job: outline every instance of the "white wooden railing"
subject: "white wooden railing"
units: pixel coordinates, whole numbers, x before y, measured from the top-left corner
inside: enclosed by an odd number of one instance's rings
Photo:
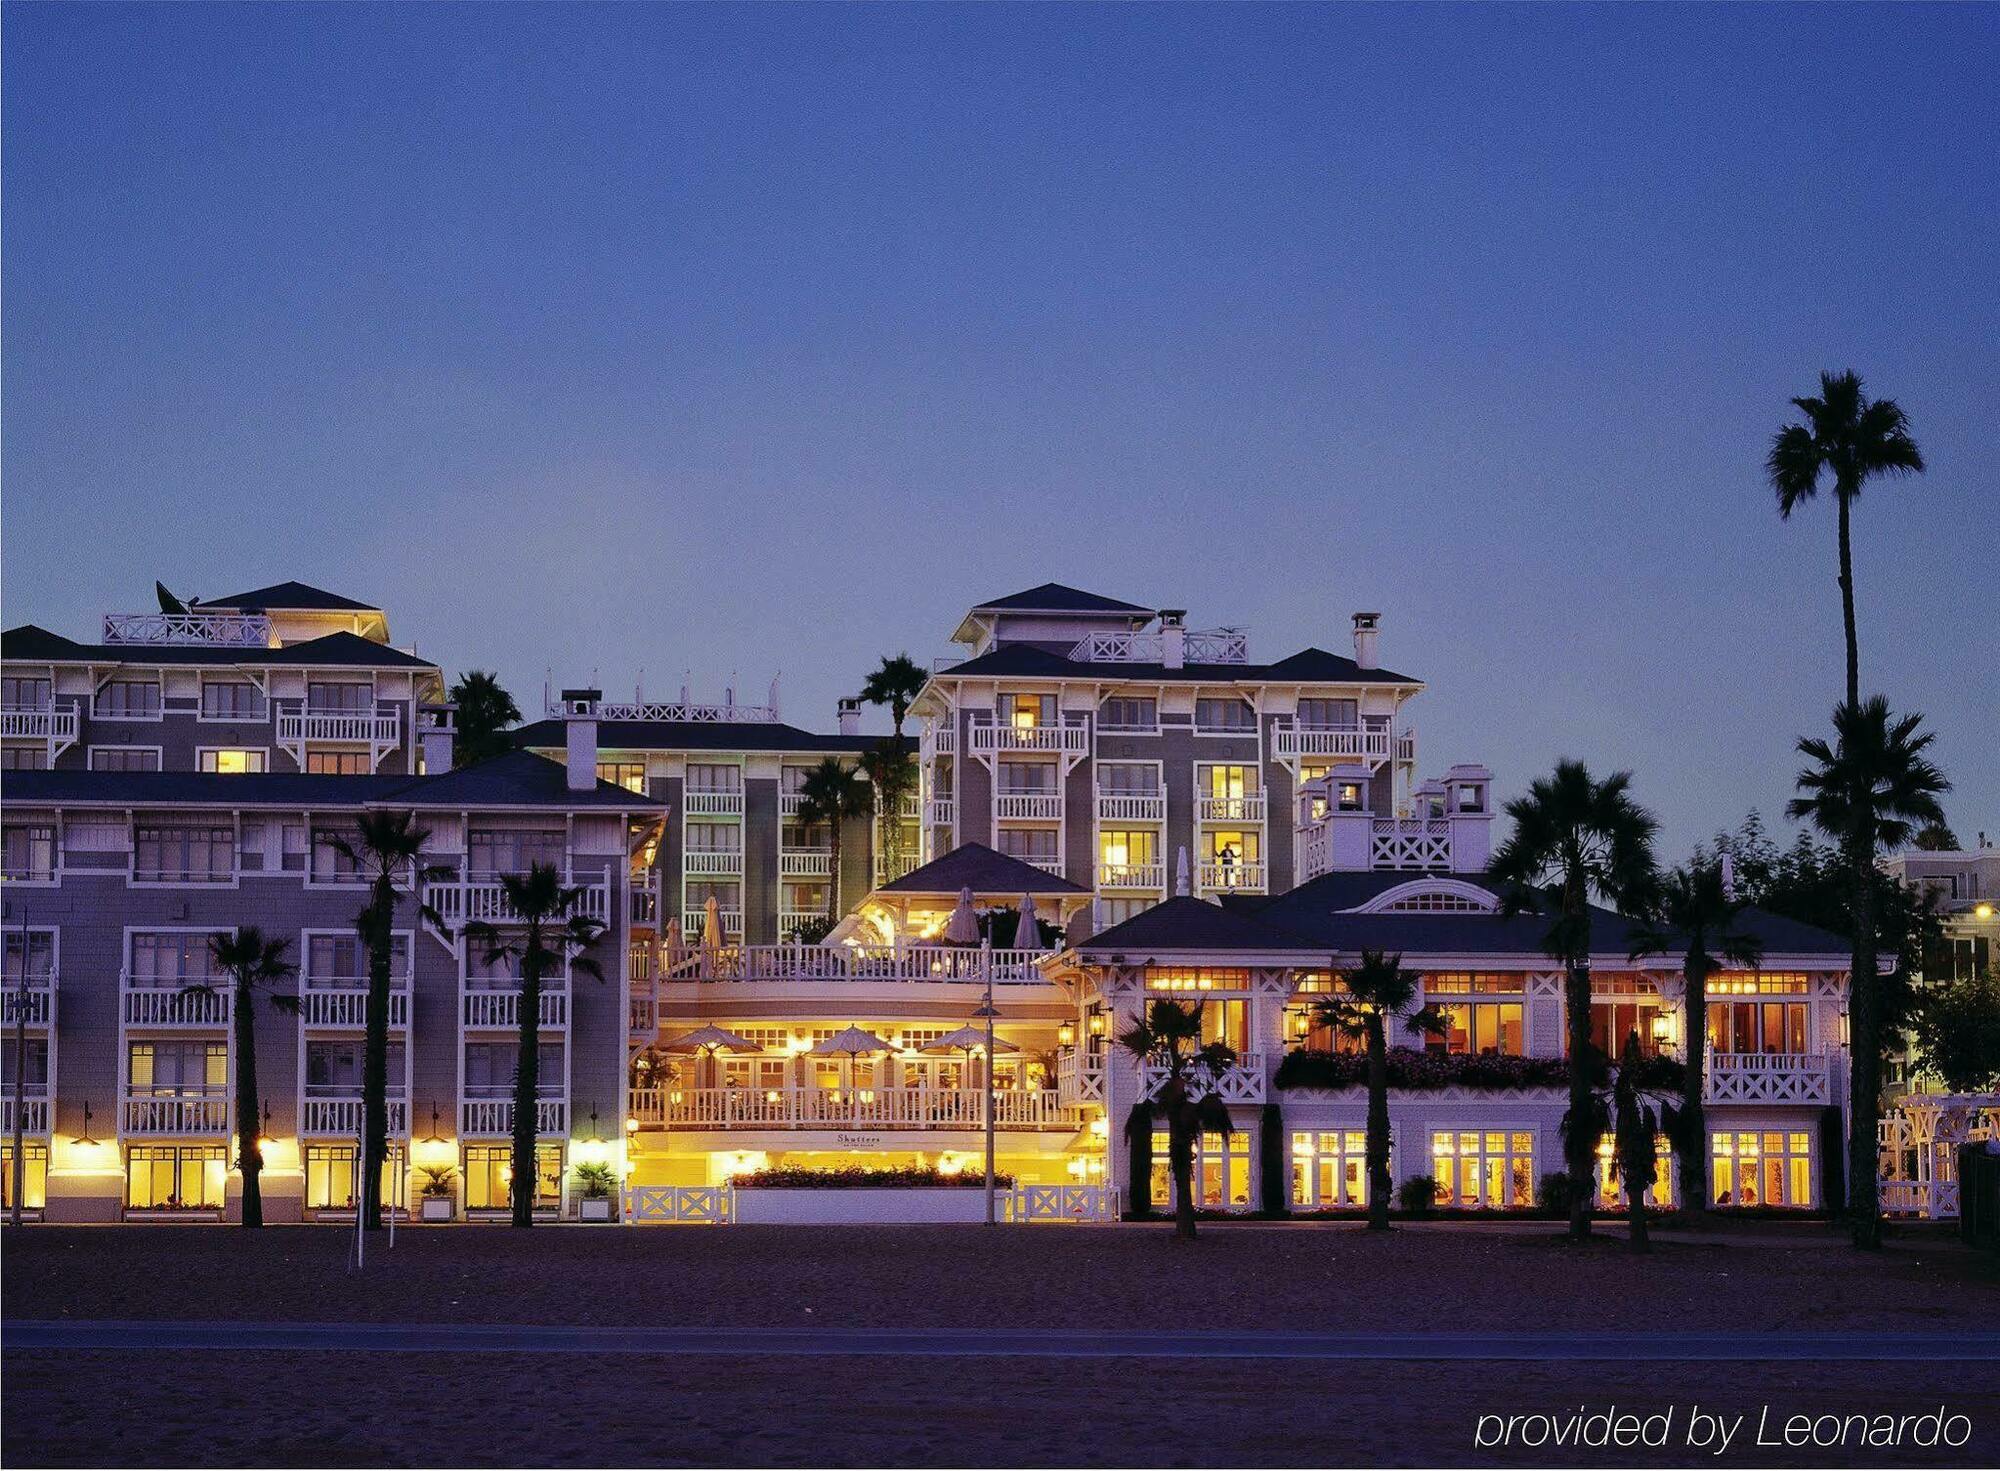
[[[1824,1105],[1831,1101],[1830,1060],[1826,1054],[1747,1053],[1711,1052],[1707,1054],[1705,1097],[1708,1103],[1785,1103]]]
[[[425,883],[424,900],[442,919],[447,930],[455,931],[467,923],[516,924],[522,922],[508,899],[505,887],[498,879],[450,879]],[[610,917],[609,888],[604,882],[588,882],[577,885],[573,879],[565,878],[565,884],[580,887],[583,892],[573,912],[608,924]]]
[[[955,799],[948,797],[933,797],[926,802],[925,820],[930,826],[950,826],[955,820]]]
[[[126,1026],[192,1027],[215,1028],[227,1026],[233,1013],[233,994],[231,981],[219,977],[208,991],[183,991],[181,982],[153,983],[133,979],[129,975],[121,977],[122,1017]]]
[[[460,1113],[461,1133],[465,1135],[491,1136],[511,1134],[514,1112],[513,1099],[462,1099]],[[541,1136],[567,1134],[567,1100],[558,1098],[539,1098],[537,1102],[537,1131]]]
[[[0,737],[38,739],[68,743],[75,742],[78,729],[78,714],[74,707],[45,707],[27,709],[9,708],[0,710]]]
[[[1451,867],[1450,823],[1443,819],[1411,818],[1375,818],[1372,825],[1371,864],[1372,868],[1420,871],[1447,870]]]
[[[31,1090],[21,1101],[21,1130],[26,1135],[49,1134],[49,1100],[45,1094],[37,1097]],[[4,1098],[0,1098],[0,1138],[10,1141],[15,1127],[15,1100],[10,1087]]]
[[[55,977],[30,977],[24,995],[19,978],[0,980],[0,1025],[11,1026],[20,1021],[28,1027],[47,1027],[52,1014]]]
[[[957,752],[957,732],[954,726],[945,724],[926,729],[920,736],[920,759],[927,760],[933,755],[951,755]]]
[[[691,941],[697,940],[704,934],[706,925],[706,907],[684,909],[682,919],[684,935]],[[743,932],[743,911],[739,908],[718,909],[718,920],[726,937],[740,938]]]
[[[300,1017],[305,1026],[349,1029],[365,1028],[369,982],[366,976],[346,977],[318,976],[303,978],[300,989]],[[391,975],[388,997],[388,1024],[392,1029],[408,1027],[411,980],[410,975]]]
[[[1197,798],[1197,818],[1204,822],[1261,823],[1266,819],[1266,798],[1263,793],[1243,796],[1224,796],[1202,795]]]
[[[1281,723],[1273,731],[1273,753],[1280,758],[1304,758],[1353,759],[1378,762],[1390,758],[1392,735],[1386,728],[1310,728]]]
[[[1253,862],[1245,861],[1232,863],[1205,862],[1199,865],[1197,882],[1202,889],[1208,891],[1262,891],[1266,883],[1266,866],[1262,861]]]
[[[662,978],[667,981],[784,981],[843,982],[898,981],[977,984],[983,980],[982,955],[991,954],[995,984],[1047,984],[1034,963],[1047,957],[1047,951],[1008,948],[983,952],[980,948],[925,945],[867,946],[780,944],[712,948],[696,944],[666,951]]]
[[[327,741],[395,746],[400,738],[400,714],[396,711],[318,711],[293,707],[279,709],[276,732],[280,745],[296,745],[302,742]]]
[[[1163,889],[1165,880],[1165,864],[1099,864],[1097,871],[1097,887],[1103,888],[1158,890]]]
[[[224,1089],[212,1093],[190,1096],[166,1097],[126,1095],[122,1100],[121,1133],[130,1136],[225,1136],[230,1132],[229,1097]]]
[[[687,875],[709,875],[735,876],[743,871],[743,855],[741,849],[689,849],[684,854],[683,870]]]
[[[1117,1187],[1102,1185],[1091,1186],[1019,1184],[1001,1198],[1005,1221],[1018,1224],[1116,1221],[1120,1216],[1120,1196]]]
[[[918,852],[905,852],[898,854],[892,863],[889,855],[878,850],[874,859],[875,885],[879,887],[903,877],[920,866],[923,860]]]
[[[1259,1053],[1241,1053],[1233,1065],[1219,1073],[1213,1080],[1213,1086],[1195,1089],[1200,1093],[1213,1092],[1227,1103],[1262,1103],[1266,1096],[1265,1057]],[[1149,1100],[1156,1097],[1167,1081],[1167,1070],[1159,1064],[1145,1062],[1140,1069],[1141,1100]]]
[[[462,997],[462,1017],[465,1028],[515,1030],[520,1024],[522,991],[516,989],[490,990],[466,988]],[[559,1028],[567,1026],[569,1017],[567,988],[552,988],[545,982],[539,998],[539,1026]]]
[[[271,620],[263,614],[190,612],[182,613],[114,613],[103,615],[102,642],[109,644],[188,645],[261,648],[272,645]]]
[[[628,1218],[635,1224],[728,1224],[733,1218],[734,1190],[727,1184],[716,1186],[632,1186],[627,1189]]]
[[[1113,793],[1099,790],[1096,797],[1097,816],[1100,823],[1129,822],[1156,824],[1165,821],[1165,800],[1162,794],[1141,794]]]
[[[823,849],[781,849],[779,856],[779,874],[781,878],[802,878],[825,877],[831,874],[831,851]]]
[[[1021,751],[1034,752],[1058,752],[1081,756],[1088,751],[1088,731],[1084,725],[1046,725],[1020,726],[1007,723],[995,722],[971,726],[972,750],[976,753]]]
[[[1060,793],[1048,792],[1014,792],[1002,791],[995,797],[995,816],[1002,820],[1036,820],[1053,821],[1060,820],[1063,810],[1063,799]]]
[[[744,795],[742,790],[683,790],[682,810],[688,816],[741,816],[744,810]]]
[[[1104,1098],[1105,1056],[1102,1052],[1094,1054],[1076,1047],[1070,1047],[1059,1052],[1057,1068],[1058,1099],[1065,1104],[1102,1103]]]
[[[903,1088],[886,1086],[837,1089],[810,1087],[757,1088],[753,1087],[652,1088],[631,1090],[632,1113],[645,1128],[837,1128],[847,1126],[911,1129],[975,1129],[984,1127],[985,1092],[974,1089]],[[1002,1088],[994,1092],[996,1127],[1015,1129],[1076,1129],[1081,1121],[1074,1108],[1060,1103],[1054,1089],[1022,1090]]]
[[[344,1097],[308,1097],[303,1101],[302,1134],[353,1138],[360,1132],[364,1122],[365,1104],[359,1096]],[[408,1108],[406,1098],[386,1098],[387,1130],[391,1136],[406,1136],[408,1132]]]
[[[1074,662],[1162,663],[1166,654],[1166,633],[1157,630],[1137,632],[1103,632],[1088,634],[1072,647],[1068,657]],[[1248,635],[1244,629],[1226,627],[1209,630],[1184,630],[1181,635],[1183,661],[1196,664],[1243,664],[1248,662]]]

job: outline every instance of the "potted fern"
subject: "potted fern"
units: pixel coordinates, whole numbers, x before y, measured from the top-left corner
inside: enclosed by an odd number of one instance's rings
[[[457,1173],[454,1167],[447,1166],[425,1166],[420,1169],[424,1177],[421,1187],[421,1219],[432,1222],[448,1222],[454,1219],[455,1211],[453,1188]]]
[[[576,1166],[574,1177],[579,1190],[579,1218],[584,1221],[609,1221],[612,1217],[612,1205],[618,1183],[616,1174],[608,1163],[588,1163]]]

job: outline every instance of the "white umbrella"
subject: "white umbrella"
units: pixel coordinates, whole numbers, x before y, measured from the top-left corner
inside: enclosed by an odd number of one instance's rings
[[[1177,849],[1175,892],[1176,897],[1187,897],[1190,893],[1190,870],[1188,849],[1183,845]]]
[[[664,942],[669,951],[683,948],[685,943],[682,923],[679,917],[675,916],[668,921],[665,931]]]
[[[1013,948],[1022,950],[1035,951],[1041,948],[1038,918],[1035,901],[1032,894],[1024,894],[1020,907]]]
[[[810,1050],[815,1055],[857,1054],[895,1051],[894,1046],[877,1035],[853,1025],[849,1026],[814,1045]]]
[[[972,892],[968,886],[962,890],[944,929],[943,938],[949,943],[963,945],[978,945],[981,938],[978,925],[978,917],[973,905]]]
[[[968,1071],[973,1053],[984,1053],[987,1046],[987,1034],[984,1028],[966,1025],[937,1039],[919,1050],[926,1052],[964,1052]],[[996,1037],[993,1041],[994,1053],[1015,1052],[1019,1050],[1017,1046]]]
[[[678,1037],[661,1048],[665,1052],[707,1054],[712,1071],[714,1054],[719,1050],[738,1052],[761,1051],[760,1045],[747,1038],[712,1024],[708,1024]]]

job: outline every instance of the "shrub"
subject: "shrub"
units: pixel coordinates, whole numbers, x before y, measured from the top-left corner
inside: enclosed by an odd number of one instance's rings
[[[789,942],[802,945],[817,945],[823,942],[827,934],[834,928],[837,921],[823,914],[804,917],[790,929],[787,938]]]
[[[1570,1176],[1564,1171],[1554,1171],[1542,1175],[1537,1187],[1536,1197],[1538,1206],[1544,1214],[1557,1219],[1567,1219],[1571,1211],[1572,1195]]]
[[[1404,1180],[1397,1190],[1398,1204],[1403,1211],[1413,1216],[1425,1216],[1431,1214],[1435,1208],[1438,1189],[1438,1183],[1435,1178],[1427,1175],[1415,1175]]]
[[[619,1179],[610,1165],[605,1163],[587,1163],[576,1166],[573,1176],[584,1199],[608,1199],[615,1193]]]
[[[841,1189],[958,1187],[963,1188],[984,1188],[984,1169],[947,1173],[934,1167],[856,1168],[821,1170],[795,1166],[782,1166],[736,1175],[731,1182],[738,1188]],[[995,1172],[996,1188],[1013,1188],[1013,1176]]]
[[[458,1172],[452,1166],[423,1166],[421,1170],[424,1179],[419,1191],[424,1198],[450,1198]]]
[[[1482,1090],[1567,1087],[1571,1070],[1566,1059],[1488,1054],[1444,1054],[1407,1047],[1392,1047],[1386,1054],[1389,1087],[1405,1091],[1435,1090],[1455,1086]],[[1281,1089],[1308,1088],[1336,1090],[1366,1085],[1367,1060],[1364,1054],[1299,1049],[1285,1055],[1275,1076],[1275,1086]],[[1678,1092],[1684,1072],[1683,1065],[1671,1058],[1647,1058],[1640,1084],[1642,1090],[1666,1093]]]

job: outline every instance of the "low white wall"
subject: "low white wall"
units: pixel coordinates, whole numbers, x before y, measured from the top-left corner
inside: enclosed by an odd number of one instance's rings
[[[965,1187],[910,1188],[830,1189],[740,1188],[735,1193],[734,1220],[740,1224],[901,1224],[984,1222],[984,1190]],[[999,1199],[1004,1192],[996,1191],[996,1206],[1005,1206]]]

